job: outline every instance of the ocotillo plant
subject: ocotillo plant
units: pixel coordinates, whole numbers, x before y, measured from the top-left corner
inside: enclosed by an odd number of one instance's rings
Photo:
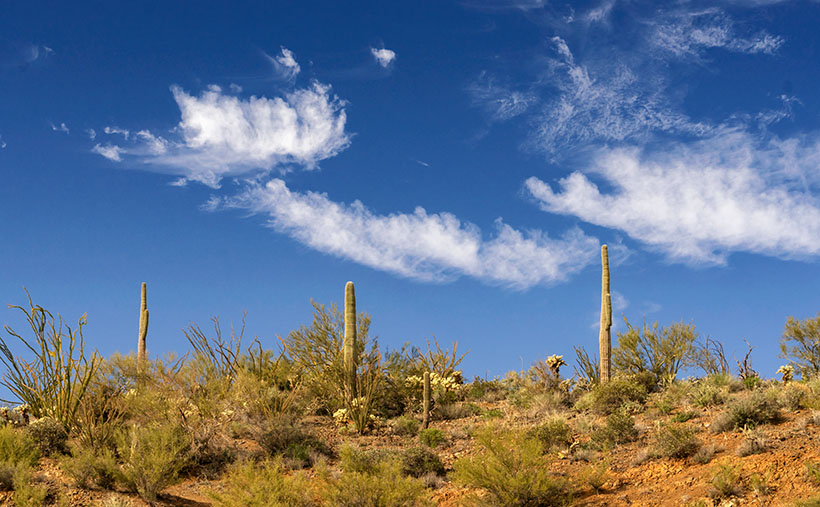
[[[611,328],[612,324],[609,263],[607,245],[602,245],[601,249],[602,265],[602,298],[600,320],[599,347],[600,367],[600,383],[608,382],[611,377]]]
[[[430,372],[425,371],[423,375],[423,418],[422,427],[426,430],[429,426],[430,419],[431,389],[430,376]]]
[[[141,299],[139,323],[138,348],[138,352],[137,359],[139,372],[144,372],[147,357],[146,354],[146,340],[148,328],[149,314],[147,307],[147,284],[143,281],[141,289]]]
[[[356,315],[356,305],[354,285],[352,281],[347,281],[345,288],[344,310],[345,330],[343,344],[343,363],[345,374],[345,393],[349,406],[356,398],[356,337],[357,330]]]

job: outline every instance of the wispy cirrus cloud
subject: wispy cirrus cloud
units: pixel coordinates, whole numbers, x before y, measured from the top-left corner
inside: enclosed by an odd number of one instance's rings
[[[381,67],[386,68],[390,66],[394,62],[396,58],[396,53],[392,50],[384,48],[375,48],[371,47],[370,50],[373,57],[376,61]]]
[[[582,172],[574,172],[558,181],[558,191],[538,178],[529,178],[524,185],[545,211],[575,216],[586,222],[619,230],[650,247],[663,253],[671,260],[697,264],[724,264],[731,252],[748,252],[784,258],[805,258],[820,255],[820,200],[812,191],[820,181],[820,141],[815,137],[781,139],[773,137],[763,142],[745,129],[724,127],[717,134],[698,142],[665,145],[662,152],[629,148],[603,149],[593,163]],[[591,178],[600,179],[609,190],[604,190]]]
[[[482,72],[479,76],[467,89],[471,95],[474,105],[483,108],[495,120],[506,121],[524,113],[539,101],[537,96],[530,91],[513,90],[508,86],[500,83],[486,72]]]
[[[353,261],[373,268],[424,281],[444,281],[463,275],[471,276],[487,282],[521,289],[564,280],[597,258],[598,240],[585,235],[578,229],[571,230],[558,239],[551,238],[541,231],[519,231],[497,219],[495,236],[486,240],[476,225],[462,222],[450,213],[429,213],[419,206],[413,213],[375,214],[358,201],[348,204],[331,201],[327,195],[314,192],[292,192],[281,179],[274,179],[263,185],[252,185],[239,195],[223,200],[222,205],[269,216],[271,227],[318,251]],[[209,210],[218,207],[218,202],[212,200],[207,203]]]
[[[49,124],[52,131],[65,133],[66,134],[70,134],[70,130],[68,126],[63,122],[58,125],[52,122],[49,123]]]
[[[290,80],[294,79],[300,72],[301,68],[299,64],[296,60],[293,51],[281,46],[279,55],[271,56],[263,51],[262,53],[272,66],[280,79]]]
[[[316,168],[320,161],[334,156],[349,145],[350,137],[345,131],[346,115],[343,101],[332,95],[328,86],[315,82],[310,87],[296,90],[279,97],[270,98],[253,96],[247,99],[225,94],[220,87],[212,85],[198,96],[192,95],[177,86],[170,88],[180,110],[181,118],[173,138],[166,138],[144,130],[138,131],[127,145],[96,145],[93,151],[113,160],[121,160],[124,155],[162,171],[180,176],[180,182],[197,181],[213,187],[219,186],[221,178],[261,172],[294,164],[310,170]]]
[[[2,135],[0,135],[0,149],[3,149],[7,147],[7,143],[5,141],[2,137]]]

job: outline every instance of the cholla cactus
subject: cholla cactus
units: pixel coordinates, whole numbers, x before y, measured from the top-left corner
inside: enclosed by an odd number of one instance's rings
[[[31,421],[30,408],[26,403],[12,408],[6,406],[0,407],[0,425],[6,425],[6,424],[19,427],[28,425]]]
[[[559,378],[559,373],[560,367],[566,365],[562,355],[551,355],[546,359],[546,363],[554,377],[557,379]]]
[[[775,372],[782,375],[782,380],[785,384],[793,380],[794,371],[794,367],[791,365],[783,365]]]

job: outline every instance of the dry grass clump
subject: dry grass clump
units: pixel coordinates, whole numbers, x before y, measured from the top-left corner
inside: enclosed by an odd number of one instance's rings
[[[685,458],[694,455],[702,445],[701,441],[696,437],[694,429],[684,424],[676,423],[671,423],[659,427],[655,436],[652,448],[654,452],[661,457],[674,458]]]
[[[571,429],[564,419],[559,417],[553,417],[541,424],[534,427],[529,430],[529,435],[540,441],[546,451],[550,451],[555,448],[564,449],[568,447],[573,441]]]
[[[600,448],[605,449],[613,447],[616,445],[631,442],[636,440],[638,436],[638,431],[635,425],[634,418],[622,409],[611,414],[606,417],[605,425],[594,430],[591,435],[592,441]]]
[[[756,429],[745,429],[743,432],[744,436],[743,440],[736,450],[736,456],[743,457],[754,454],[758,454],[766,451],[769,445],[769,442],[763,433]]]
[[[726,464],[718,464],[714,470],[713,476],[710,482],[711,486],[708,494],[714,499],[719,499],[728,498],[734,496],[739,496],[743,491],[742,485],[740,481],[740,473],[737,467]]]
[[[725,411],[718,415],[710,427],[712,432],[717,433],[742,428],[752,428],[762,424],[777,422],[780,417],[777,401],[763,391],[756,391],[749,395],[737,398],[728,405]]]

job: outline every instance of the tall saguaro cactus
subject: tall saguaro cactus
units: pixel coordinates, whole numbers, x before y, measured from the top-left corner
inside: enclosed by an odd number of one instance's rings
[[[149,314],[147,307],[147,284],[143,281],[141,288],[141,299],[139,323],[138,348],[137,363],[138,361],[138,370],[144,373],[147,356],[146,355],[146,340],[148,328]]]
[[[600,319],[599,348],[600,366],[600,383],[608,382],[611,378],[611,328],[612,324],[609,263],[607,245],[602,245],[601,249],[602,265],[602,297]]]
[[[430,417],[431,393],[431,387],[430,372],[426,370],[423,374],[423,419],[422,426],[425,430],[429,427]]]
[[[353,281],[347,281],[345,288],[344,311],[345,329],[343,343],[343,363],[345,375],[345,393],[349,405],[356,397],[356,349],[357,332],[355,291]]]

